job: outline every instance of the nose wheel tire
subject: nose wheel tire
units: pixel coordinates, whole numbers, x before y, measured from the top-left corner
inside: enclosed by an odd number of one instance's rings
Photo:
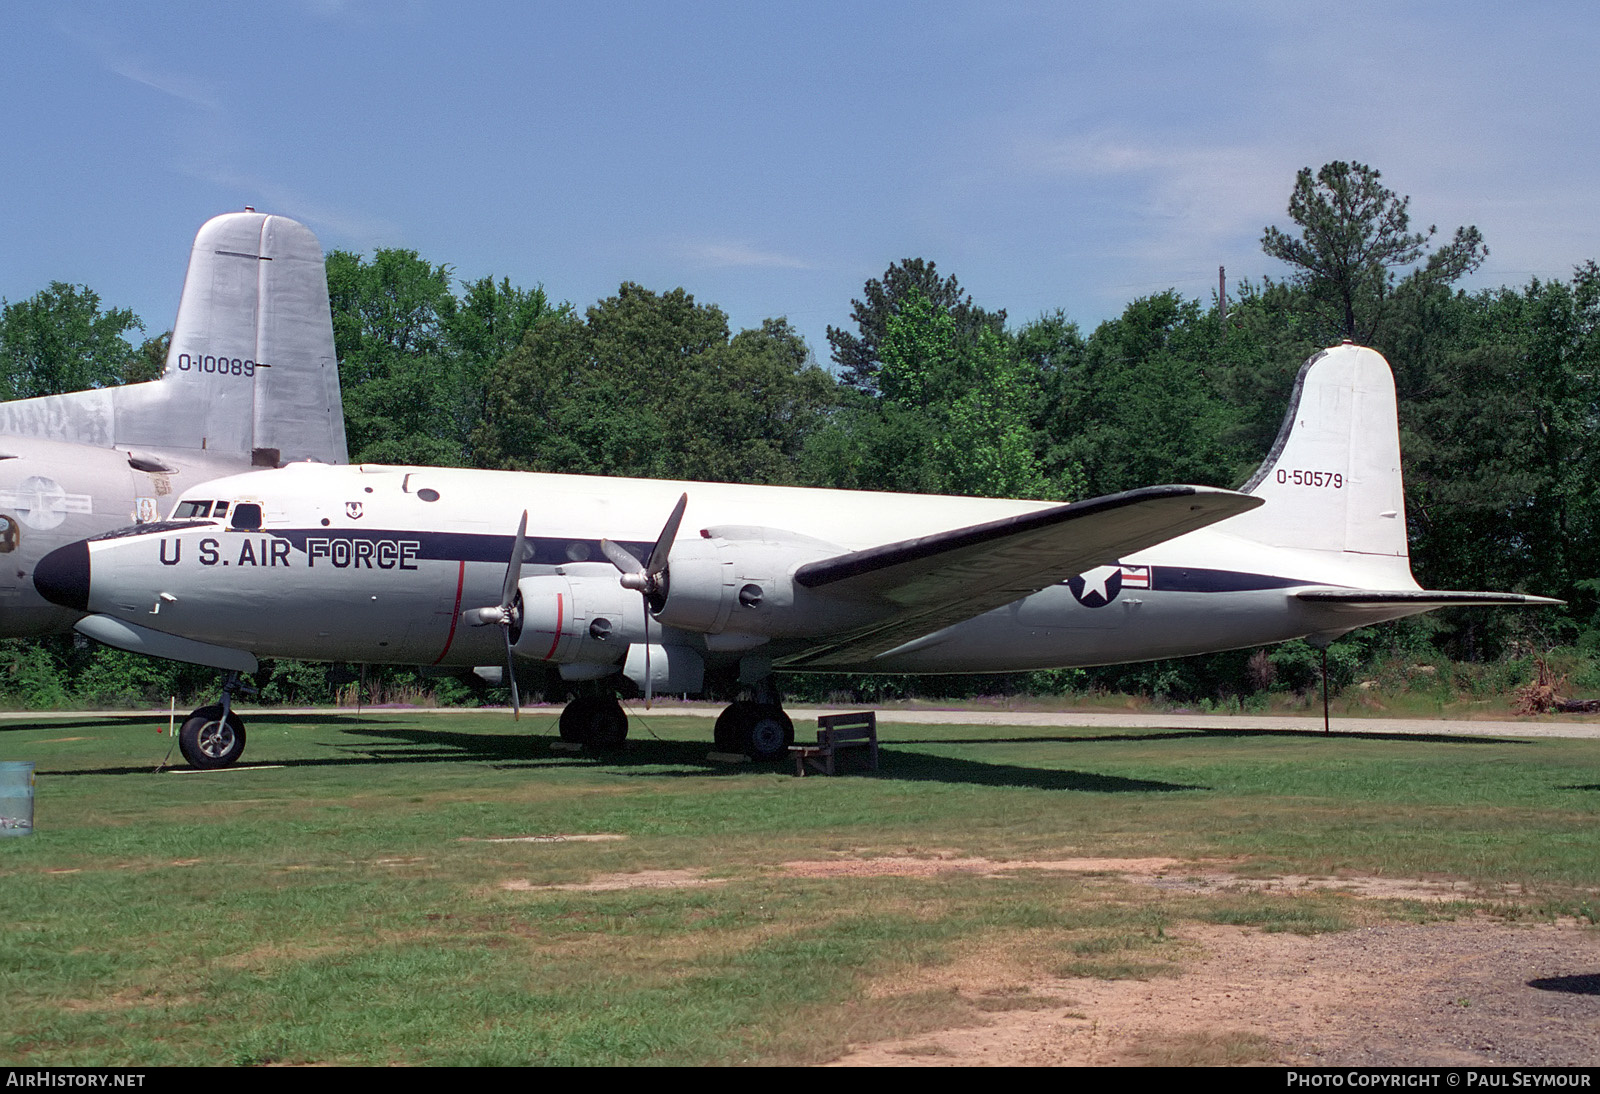
[[[224,718],[223,707],[219,704],[195,710],[183,724],[179,732],[179,749],[188,763],[197,769],[218,769],[233,765],[242,754],[246,741],[245,729],[241,719],[230,710]]]

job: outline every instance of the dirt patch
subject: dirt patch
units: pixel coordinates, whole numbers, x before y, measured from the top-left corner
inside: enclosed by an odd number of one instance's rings
[[[1315,891],[1333,891],[1368,899],[1412,900],[1429,903],[1506,898],[1525,895],[1522,886],[1512,885],[1487,888],[1458,881],[1365,877],[1338,877],[1326,878],[1297,875],[1286,875],[1269,878],[1246,878],[1218,871],[1170,876],[1126,875],[1128,880],[1170,891],[1210,894],[1251,892],[1291,895]]]
[[[576,842],[604,842],[626,840],[626,836],[618,834],[546,834],[540,835],[496,837],[459,837],[460,842],[514,843],[553,843]]]
[[[510,891],[580,891],[589,892],[643,889],[677,888],[724,884],[728,879],[704,877],[705,870],[654,870],[596,876],[588,882],[540,885],[524,880],[511,880],[501,883],[501,888]]]
[[[91,1000],[63,1000],[59,1005],[63,1011],[91,1013],[124,1011],[139,1008],[163,1008],[190,1004],[194,1002],[193,997],[163,995],[151,990],[136,988],[125,988],[116,992]]]
[[[879,876],[926,877],[955,872],[998,876],[1024,870],[1157,876],[1178,865],[1181,860],[1152,858],[1146,859],[1090,859],[997,861],[984,858],[932,858],[908,857],[845,858],[817,861],[794,861],[783,863],[781,868],[789,873],[802,877]]]
[[[1592,1065],[1600,1061],[1600,932],[1575,924],[1528,926],[1476,919],[1423,925],[1382,926],[1310,936],[1202,924],[1175,929],[1156,954],[1175,975],[1123,980],[1037,976],[1040,952],[1024,937],[872,991],[877,998],[934,990],[954,991],[968,1005],[971,1022],[909,1039],[862,1046],[835,1063],[845,1065],[961,1066],[1158,1064],[1401,1065],[1423,1066]],[[1516,885],[1490,891],[1451,880],[1285,876],[1249,879],[1227,871],[1225,863],[1150,859],[1078,859],[994,862],[982,858],[886,858],[785,863],[784,869],[801,876],[933,876],[949,872],[993,874],[1045,870],[1105,875],[1169,891],[1202,894],[1339,892],[1361,899],[1403,899],[1437,903],[1523,895]]]
[[[1377,927],[1309,937],[1228,927],[1192,927],[1174,933],[1174,942],[1189,949],[1180,976],[1143,981],[1066,978],[1022,979],[990,958],[957,974],[957,989],[967,1000],[987,1000],[991,1014],[975,1014],[973,1024],[899,1041],[865,1045],[834,1063],[849,1066],[1074,1065],[1248,1063],[1325,1066],[1403,1065],[1424,1066],[1595,1065],[1600,1053],[1600,934],[1572,926],[1521,926],[1484,922]],[[997,1012],[1008,995],[1027,1001],[1027,1009]]]
[[[801,877],[931,877],[946,873],[967,873],[1000,877],[1023,870],[1106,875],[1168,891],[1207,894],[1255,892],[1289,895],[1314,891],[1335,891],[1367,899],[1405,899],[1435,903],[1506,898],[1524,895],[1522,887],[1514,885],[1488,889],[1458,881],[1362,877],[1318,877],[1286,875],[1263,878],[1242,877],[1226,870],[1226,862],[1195,862],[1169,858],[1088,858],[996,861],[984,858],[887,856],[871,858],[844,858],[816,861],[792,861],[781,864],[784,871]]]
[[[332,943],[318,944],[276,942],[256,946],[238,953],[221,956],[213,959],[215,964],[227,968],[263,971],[278,967],[291,962],[304,962],[345,952],[344,948]]]
[[[956,996],[958,1023],[914,1037],[859,1045],[833,1064],[848,1066],[1098,1065],[1509,1066],[1594,1066],[1600,1063],[1600,930],[1574,923],[1521,925],[1480,917],[1440,923],[1374,926],[1308,936],[1229,926],[1182,925],[1136,955],[1161,967],[1148,980],[1039,975],[1061,941],[1048,932],[1020,932],[983,944],[946,965],[920,969],[870,987],[867,1011],[933,992]],[[1517,893],[1515,888],[1492,891],[1443,880],[1378,878],[1239,877],[1220,864],[1166,859],[993,860],[953,855],[946,857],[892,856],[785,862],[778,869],[795,877],[932,877],[953,873],[998,876],[1036,869],[1098,875],[1183,893],[1267,892],[1290,896],[1331,889],[1360,899],[1463,901]],[[599,876],[581,884],[537,885],[527,881],[503,881],[504,890],[603,891],[722,884],[701,870],[661,870]]]

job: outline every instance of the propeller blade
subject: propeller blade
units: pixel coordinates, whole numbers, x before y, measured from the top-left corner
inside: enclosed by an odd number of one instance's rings
[[[514,720],[520,720],[520,697],[514,671],[514,658],[512,645],[510,639],[509,626],[503,630],[507,662],[507,677],[510,687],[511,703],[513,710]]]
[[[603,538],[600,542],[602,552],[624,576],[637,576],[641,577],[646,574],[645,566],[638,559],[615,542]]]
[[[603,553],[621,573],[620,585],[642,593],[644,616],[645,670],[644,702],[647,709],[651,706],[653,695],[653,677],[651,659],[649,626],[652,612],[652,597],[663,597],[671,551],[687,506],[688,497],[685,492],[677,502],[651,550],[647,563],[642,563],[633,555],[609,539],[602,539],[600,545]]]
[[[684,493],[676,504],[653,549],[646,567],[646,572],[653,577],[666,570],[669,556],[687,505],[687,493]]]
[[[526,529],[528,514],[526,509],[522,514],[503,583],[501,600],[497,605],[465,610],[460,614],[473,626],[483,626],[497,624],[507,628],[509,641],[509,629],[516,622],[515,601],[526,540]]]
[[[649,595],[660,594],[666,583],[662,579],[668,568],[670,553],[685,511],[688,499],[686,492],[679,499],[651,550],[648,562],[643,564],[633,555],[609,539],[601,539],[601,550],[622,574],[621,585]]]
[[[506,653],[507,670],[514,720],[520,720],[520,698],[514,670],[514,654],[511,637],[515,599],[525,547],[528,514],[525,509],[521,516],[503,586],[500,608],[503,616],[502,630]]]
[[[512,554],[503,585],[500,607],[509,617],[520,576],[520,569],[524,553],[528,513],[524,509],[514,542]]]

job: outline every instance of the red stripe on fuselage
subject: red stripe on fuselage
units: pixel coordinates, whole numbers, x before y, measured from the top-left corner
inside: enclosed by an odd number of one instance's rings
[[[560,640],[564,618],[563,612],[564,608],[563,599],[565,594],[556,594],[557,606],[557,617],[554,637],[550,648],[543,659],[547,661],[551,660],[556,650]]]
[[[460,616],[460,607],[463,591],[465,562],[463,559],[459,564],[457,589],[455,595],[454,609],[452,613],[450,630],[445,645],[439,656],[432,664],[437,665],[442,662],[452,646]]]

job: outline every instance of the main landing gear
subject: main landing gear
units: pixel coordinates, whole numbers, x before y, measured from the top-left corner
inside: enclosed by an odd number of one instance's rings
[[[729,705],[716,720],[714,731],[715,748],[720,752],[743,753],[758,761],[769,761],[786,756],[794,737],[793,722],[776,702],[768,703],[741,699]]]
[[[769,761],[785,757],[794,740],[793,722],[782,709],[781,696],[769,674],[741,691],[738,698],[725,709],[716,721],[714,732],[715,746],[719,752],[743,753],[758,761]]]
[[[780,696],[769,681],[765,681],[725,708],[716,720],[713,733],[717,752],[746,754],[756,761],[769,761],[785,757],[794,739],[794,727],[791,719],[782,709]],[[628,732],[628,718],[617,699],[609,695],[591,694],[572,699],[562,711],[558,722],[561,740],[595,751],[615,750],[623,746]]]
[[[244,683],[239,673],[231,671],[225,679],[220,703],[200,708],[192,712],[179,729],[179,749],[188,763],[198,769],[218,769],[230,766],[241,757],[246,742],[244,723],[232,709],[232,697],[236,692],[255,693],[256,689]]]

